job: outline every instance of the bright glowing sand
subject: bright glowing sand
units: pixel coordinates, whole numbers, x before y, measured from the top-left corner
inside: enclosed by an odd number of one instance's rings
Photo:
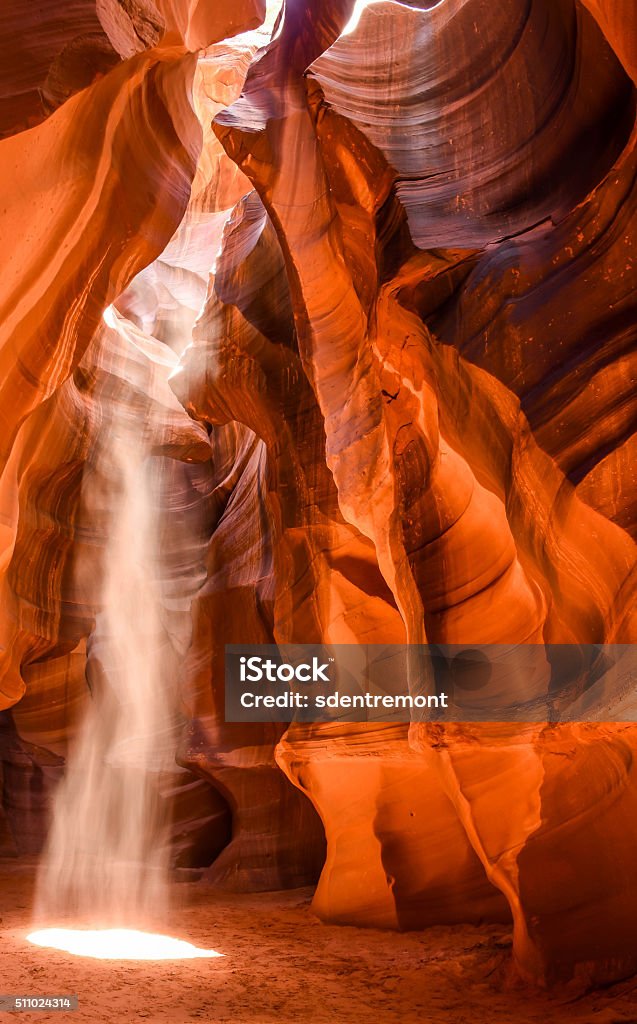
[[[188,942],[163,935],[127,929],[85,930],[50,928],[33,932],[27,936],[28,940],[38,946],[60,950],[79,956],[115,960],[167,960],[222,957],[224,955],[214,950],[199,949]]]

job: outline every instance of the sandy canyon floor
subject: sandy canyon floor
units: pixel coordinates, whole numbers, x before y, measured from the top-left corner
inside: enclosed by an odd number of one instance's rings
[[[92,960],[34,947],[25,939],[30,928],[35,866],[0,860],[0,900],[1,904],[0,989],[3,994],[78,994],[80,1009],[73,1012],[20,1012],[1,1016],[23,1022],[121,1022],[139,1019],[151,1022],[205,1021],[214,1024],[382,1024],[555,1024],[566,1021],[581,1024],[637,1024],[637,980],[625,982],[601,993],[580,997],[574,993],[538,994],[512,984],[507,967],[510,950],[510,934],[501,928],[434,928],[425,932],[401,934],[322,925],[310,911],[310,890],[254,895],[229,895],[198,881],[175,885],[178,906],[172,934],[224,954],[224,958],[160,962],[132,962]]]

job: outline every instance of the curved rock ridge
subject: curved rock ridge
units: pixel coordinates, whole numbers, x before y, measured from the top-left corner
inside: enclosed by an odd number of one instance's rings
[[[502,894],[490,883],[455,810],[453,803],[441,788],[437,775],[418,752],[407,745],[405,726],[334,726],[291,726],[277,748],[277,761],[316,806],[326,827],[327,857],[313,901],[313,910],[326,922],[384,928],[419,929],[439,924],[509,922],[510,910]]]
[[[635,7],[629,0],[617,0],[613,2],[609,0],[580,0],[590,10],[598,22],[614,51],[634,81],[637,81],[637,25]]]
[[[423,280],[405,298],[443,342],[457,346],[464,355],[498,376],[523,399],[523,407],[541,444],[576,484],[594,472],[579,493],[629,531],[634,530],[634,497],[620,502],[612,498],[611,469],[622,470],[623,487],[634,487],[634,475],[629,466],[634,405],[631,326],[634,319],[632,238],[634,138],[625,134],[627,122],[616,116],[606,119],[609,140],[619,158],[606,174],[598,167],[599,184],[576,206],[572,199],[566,211],[537,226],[532,226],[455,269],[453,263],[446,277],[437,275],[435,286]],[[320,138],[336,131],[365,149],[364,167],[372,165],[376,176],[389,171],[368,141],[374,138],[382,148],[385,141],[375,122],[360,124],[354,135],[336,111],[330,96],[355,106],[354,87],[347,87],[349,35],[335,45],[313,65],[310,89]],[[367,183],[353,180],[342,144],[336,151],[339,179],[332,172],[329,183],[338,186],[346,216],[349,192],[360,196]],[[366,13],[368,35],[397,19],[413,16],[389,4],[374,4]],[[445,4],[426,16],[439,19],[443,39],[446,24],[459,33],[461,21],[453,5]],[[422,195],[428,194],[427,229],[432,228],[432,197],[427,191],[442,185],[439,175],[424,181]],[[588,68],[587,81],[594,82],[600,68],[589,51],[578,58]],[[385,124],[387,139],[394,139],[401,122],[389,109]],[[581,47],[594,29],[580,12],[581,31],[577,45]],[[363,49],[366,22],[363,18],[355,34]],[[482,102],[482,95],[468,93],[471,102]],[[509,16],[523,18],[523,12],[510,8]],[[611,489],[594,486],[602,478]],[[551,189],[555,180],[564,181],[562,176],[548,178]],[[430,145],[419,151],[430,158]],[[633,107],[629,90],[627,114]],[[506,135],[507,110],[501,131]],[[571,372],[559,372],[565,362]],[[416,160],[419,150],[409,149]],[[591,159],[584,161],[588,174]]]
[[[538,441],[594,505],[605,511],[605,489],[586,488],[585,479],[606,457],[621,457],[621,449],[630,443],[635,413],[632,326],[635,315],[633,273],[635,137],[623,156],[586,201],[554,227],[543,227],[523,234],[481,257],[465,278],[462,288],[436,309],[417,303],[442,341],[453,344],[468,359],[493,373],[518,395]],[[611,518],[634,531],[634,502],[628,493],[620,508],[613,508]],[[630,472],[622,474],[626,486],[633,487]]]
[[[211,4],[203,0],[157,0],[157,6],[164,17],[167,33],[177,32],[190,50],[198,50],[244,31],[257,28],[264,20],[266,13],[266,0],[243,0],[230,4]]]
[[[410,640],[477,642],[631,642],[634,638],[635,548],[627,534],[579,500],[541,434],[534,436],[515,388],[493,359],[485,366],[465,356],[453,327],[445,337],[439,327],[485,260],[503,259],[516,244],[503,236],[517,230],[562,250],[565,226],[600,201],[631,152],[630,125],[634,107],[631,85],[613,56],[596,63],[604,42],[591,19],[572,4],[513,6],[489,22],[492,89],[467,90],[476,132],[485,112],[511,93],[502,69],[516,79],[543,26],[563,79],[538,68],[537,93],[559,119],[552,123],[522,87],[530,119],[502,120],[502,134],[480,150],[486,165],[467,159],[466,177],[485,200],[438,211],[430,194],[438,182],[424,175],[409,198],[402,186],[406,169],[388,155],[410,113],[423,136],[405,133],[402,152],[415,161],[436,159],[436,119],[429,139],[418,96],[429,95],[435,112],[449,87],[432,55],[447,31],[466,36],[475,5],[457,3],[419,13],[383,3],[365,11],[357,29],[319,57],[331,39],[319,14],[315,33],[300,33],[298,9],[288,11],[279,35],[250,70],[243,97],[215,120],[219,139],[256,187],[281,245],[302,369],[313,389],[325,432],[327,465],[335,481],[342,518],[374,544],[377,561]],[[514,918],[514,959],[526,977],[546,983],[576,975],[598,982],[635,969],[633,933],[612,885],[587,888],[608,929],[593,948],[579,941],[577,888],[604,874],[601,848],[576,868],[572,889],[562,887],[567,933],[528,893],[530,873],[567,827],[576,849],[586,829],[576,801],[584,798],[575,774],[563,773],[561,781],[574,795],[557,809],[559,785],[543,786],[548,764],[561,744],[590,766],[587,743],[605,736],[611,761],[634,743],[634,730],[454,727],[447,732],[412,726],[407,737],[353,725],[340,730],[294,725],[278,744],[278,761],[317,806],[326,827],[329,851],[314,906],[326,919],[398,926],[453,918],[455,886],[466,886],[476,902],[465,914],[503,914],[487,882],[500,889]],[[416,865],[406,854],[388,871],[395,840],[378,825],[389,812],[405,773],[414,753],[430,783],[441,825],[448,811],[462,828],[450,839],[454,886],[440,894],[435,853]],[[228,369],[224,350],[242,334],[206,324],[219,346],[200,372],[214,395],[220,370],[226,387],[218,400],[227,418],[240,418],[268,443],[267,421],[255,399],[272,380],[271,369],[255,377],[254,354],[246,361],[243,344]],[[405,95],[378,88],[390,65],[379,41],[390,25],[422,24],[441,18],[429,66],[426,48],[400,44],[412,77],[403,75]],[[575,159],[555,182],[552,167],[562,158],[555,126],[568,110],[575,137],[588,149],[598,127],[605,136],[583,168]],[[498,173],[503,196],[512,197],[511,176],[543,128],[557,148],[543,147],[519,185],[524,201],[510,204],[516,215],[497,205]],[[377,28],[366,67],[361,45],[337,105],[333,102],[336,61],[373,22]],[[344,757],[359,795],[346,836],[339,825],[349,800],[341,795]],[[593,104],[572,67],[594,62],[600,77]],[[521,382],[538,370],[528,349],[529,375],[510,332],[503,349],[515,363]],[[626,773],[607,827],[618,828],[633,784]],[[547,344],[550,384],[557,388],[570,369]],[[367,851],[362,885],[353,884],[353,850]],[[429,236],[418,236],[414,210],[421,199]],[[505,793],[517,795],[516,812],[502,821]],[[617,859],[626,866],[636,850],[632,834]],[[421,891],[424,895],[405,910],[400,893]],[[406,816],[417,812],[414,789],[406,789]],[[492,158],[492,208],[487,205],[488,160]],[[618,365],[609,379],[622,385],[628,378]],[[622,866],[624,899],[635,896]],[[555,900],[561,885],[557,872],[548,883]],[[602,447],[579,425],[595,455]],[[370,109],[387,117],[382,133]],[[313,54],[309,80],[300,65]],[[554,445],[566,439],[553,421]],[[461,200],[458,177],[448,194]],[[624,217],[620,202],[605,215]],[[459,118],[463,107],[459,100],[448,107]],[[580,295],[588,287],[576,267]],[[359,777],[354,759],[365,752]],[[418,254],[413,244],[437,250]]]
[[[512,922],[514,967],[532,984],[602,985],[637,971],[634,756],[637,728],[630,724],[236,724],[224,720],[224,646],[228,643],[412,643],[572,645],[636,642],[634,421],[635,22],[627,4],[590,0],[519,0],[498,6],[482,0],[355,5],[354,0],[287,0],[269,39],[263,3],[96,0],[104,78],[78,44],[49,76],[49,120],[0,143],[16,197],[5,213],[0,415],[0,684],[5,801],[0,843],[12,853],[37,850],[48,800],[92,686],[104,671],[99,596],[107,555],[107,521],[122,485],[108,453],[118,416],[149,450],[159,481],[151,495],[161,515],[162,608],[158,644],[180,687],[184,733],[170,736],[179,765],[161,793],[174,807],[173,860],[236,892],[317,884],[312,908],[324,921],[398,929],[464,922]],[[25,118],[59,39],[74,26],[60,14],[39,62],[24,67]],[[536,673],[510,681],[512,698],[545,695],[552,685],[552,664],[536,658]]]
[[[262,76],[261,61],[249,79],[245,98],[218,118],[218,134],[257,186],[284,243],[299,337],[299,349],[325,421],[328,463],[337,484],[340,506],[346,517],[374,541],[380,566],[390,587],[399,579],[402,587],[392,586],[411,640],[424,637],[416,613],[427,595],[415,590],[412,571],[406,571],[406,553],[430,545],[439,532],[445,545],[454,542],[447,528],[468,510],[473,487],[469,474],[465,485],[449,460],[458,454],[439,430],[437,391],[426,378],[445,366],[446,354],[430,348],[417,321],[391,304],[392,285],[386,285],[372,315],[366,315],[345,264],[341,239],[332,228],[335,214],[325,152],[321,150],[309,115],[298,106],[295,81],[277,92],[281,126],[270,121],[260,132],[239,126],[237,119],[268,102],[274,90]],[[572,502],[564,491],[564,520],[582,516],[613,538],[609,548],[617,550],[616,566],[604,575],[610,591],[602,604],[602,631],[589,632],[597,613],[593,607],[582,616],[578,640],[614,637],[615,616],[622,620],[622,603],[616,612],[615,601],[635,558],[633,545]],[[496,403],[496,412],[481,416],[479,403],[471,413],[479,419],[492,418],[479,435],[470,434],[477,472],[509,502],[511,488],[530,490],[497,456],[487,439],[497,428],[507,393],[473,372],[470,386],[481,387],[487,406]],[[512,435],[503,458],[521,462],[536,476],[533,461],[548,468],[549,461],[529,451],[528,431],[513,400],[504,416]],[[506,561],[492,560],[494,580],[501,584],[508,565],[519,581],[520,620],[528,630],[517,635],[509,622],[510,638],[517,643],[533,638],[533,617],[524,590],[524,570],[516,570]],[[449,482],[435,480],[434,472],[441,473],[441,444],[447,454],[447,471],[459,487],[457,512],[442,510],[440,494],[450,501]],[[557,471],[545,487],[545,525],[551,516],[556,494],[563,484]],[[319,190],[319,202],[296,176],[299,150],[312,165],[307,179]],[[253,161],[250,153],[262,147],[264,137],[277,167],[274,175],[268,165]],[[428,278],[427,260],[407,266],[405,272],[417,281]],[[332,289],[328,295],[318,287],[317,267],[331,273]],[[504,542],[508,525],[498,526],[492,510],[486,516],[494,525],[494,544]],[[334,385],[337,372],[348,367],[346,401]],[[452,420],[467,409],[455,407],[448,430],[458,434],[459,423]],[[400,470],[404,451],[411,457],[411,475]],[[428,528],[425,501],[432,501],[433,524]],[[597,545],[598,558],[606,560],[608,544]],[[444,389],[445,404],[456,404],[452,391]],[[363,497],[369,487],[375,494],[371,508]],[[405,485],[422,505],[417,512],[411,509],[412,498]],[[476,592],[484,592],[485,581],[473,580]],[[425,618],[437,607],[425,599]],[[543,622],[542,600],[537,604],[538,626]],[[430,635],[436,641],[454,636],[444,632]],[[584,549],[570,556],[590,560]],[[455,390],[459,399],[465,386],[461,379]],[[568,624],[563,639],[572,638],[572,627]],[[511,612],[515,606],[507,597],[503,602]],[[434,365],[429,364],[428,351],[434,351]],[[419,544],[408,536],[413,527]],[[361,474],[359,466],[369,466],[367,474]],[[476,452],[481,442],[488,451]],[[269,53],[277,53],[278,39]],[[250,84],[258,100],[251,100]],[[561,529],[565,545],[568,531]]]
[[[44,0],[37,4],[24,0],[5,5],[0,15],[0,139],[29,129],[43,121],[69,98],[97,82],[122,61],[163,44],[183,46],[193,52],[221,43],[230,37],[260,28],[265,21],[270,29],[279,3],[262,0],[237,0],[232,4],[207,3],[202,0],[108,0]]]
[[[20,423],[74,371],[99,323],[104,310],[143,266],[159,255],[178,224],[186,206],[200,142],[200,127],[186,96],[196,59],[174,51],[149,51],[120,66],[87,91],[70,99],[44,124],[0,143],[0,156],[18,194],[0,217],[1,247],[0,258],[4,287],[0,341],[0,370],[2,377],[0,425],[0,461],[4,464]],[[136,179],[136,190],[123,190],[123,174]]]
[[[584,987],[634,973],[634,926],[628,907],[631,897],[630,868],[636,844],[633,809],[635,798],[634,757],[637,735],[635,725],[589,724],[566,725],[486,726],[412,727],[411,745],[439,776],[489,880],[505,894],[514,919],[514,963],[526,980],[547,985],[569,981]],[[621,832],[621,843],[612,841]]]
[[[309,73],[320,86],[329,107],[359,128],[394,169],[397,195],[405,209],[412,238],[419,248],[448,246],[481,247],[547,219],[561,217],[596,184],[621,150],[621,124],[628,135],[634,108],[632,86],[590,15],[571,0],[539,0],[494,6],[486,0],[446,0],[430,10],[417,10],[391,2],[367,6],[353,32],[340,38],[312,66]],[[564,153],[570,154],[568,164],[558,169]],[[594,60],[595,75],[587,74]]]
[[[4,5],[0,15],[0,139],[32,127],[42,121],[69,96],[90,85],[119,62],[119,55],[113,48],[101,25],[95,0],[70,0],[63,4],[50,0],[35,5],[28,0]]]
[[[240,0],[232,4],[207,3],[203,0],[94,0],[95,9],[100,22],[113,47],[122,57],[127,58],[144,49],[151,48],[162,40],[173,41],[177,37],[189,50],[198,51],[236,36],[249,33],[253,30],[263,29],[268,35],[281,5],[281,0]]]

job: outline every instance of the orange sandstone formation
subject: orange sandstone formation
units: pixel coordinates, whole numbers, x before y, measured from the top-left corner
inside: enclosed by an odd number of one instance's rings
[[[227,806],[232,814],[232,839],[209,867],[215,882],[238,891],[318,882],[313,908],[325,921],[392,928],[513,920],[515,967],[531,982],[605,983],[637,971],[634,760],[637,732],[633,724],[232,724],[223,713],[225,643],[572,644],[635,643],[635,160],[635,18],[628,5],[591,0],[472,0],[354,5],[353,0],[287,0],[277,19],[255,0],[231,4],[97,0],[52,21],[51,35],[14,85],[25,106],[2,106],[2,170],[14,187],[4,211],[3,321],[0,328],[1,692],[5,708],[3,848],[16,850],[15,808],[34,773],[57,778],[99,657],[94,627],[105,548],[104,516],[118,492],[107,461],[107,426],[118,401],[134,402],[151,455],[164,466],[162,564],[167,583],[163,638],[179,679],[184,727],[175,758],[192,774],[176,776],[176,864],[202,863],[227,841]],[[511,697],[547,694],[553,682],[549,657],[511,684]],[[48,105],[35,111],[34,96],[46,77]]]

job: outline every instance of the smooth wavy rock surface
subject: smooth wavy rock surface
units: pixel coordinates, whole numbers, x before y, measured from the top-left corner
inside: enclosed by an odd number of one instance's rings
[[[508,253],[519,259],[527,238],[534,272],[549,277],[575,255],[563,236],[599,205],[618,228],[629,209],[613,194],[631,153],[632,86],[611,51],[593,20],[575,5],[509,5],[496,12],[471,3],[445,3],[424,12],[384,3],[367,8],[353,32],[334,43],[319,15],[313,35],[296,30],[310,16],[293,7],[267,53],[251,68],[243,98],[217,118],[217,135],[257,189],[281,244],[301,361],[316,397],[326,434],[326,460],[338,491],[338,507],[346,522],[371,542],[409,639],[472,643],[634,639],[634,546],[627,534],[581,501],[564,474],[557,446],[568,445],[569,428],[554,417],[543,440],[525,393],[543,373],[536,346],[526,348],[506,308],[501,343],[517,374],[516,383],[497,363],[498,333],[490,308],[498,289],[523,277]],[[608,922],[608,946],[586,961],[580,941],[577,893],[593,872],[584,857],[571,889],[554,879],[568,929],[556,925],[547,908],[528,914],[527,871],[540,848],[550,875],[548,847],[530,845],[543,820],[559,820],[578,847],[580,811],[554,810],[559,787],[542,786],[547,754],[542,730],[450,730],[449,737],[413,726],[406,741],[381,731],[368,752],[365,727],[349,726],[334,736],[326,726],[293,726],[279,745],[279,761],[318,807],[326,827],[329,854],[314,905],[326,919],[373,923],[406,921],[400,892],[429,891],[425,877],[406,855],[390,873],[391,832],[382,834],[380,865],[367,852],[365,884],[352,884],[352,850],[364,848],[365,798],[374,809],[372,847],[376,852],[386,788],[400,820],[397,785],[387,782],[394,759],[408,763],[413,750],[422,758],[441,803],[435,820],[444,832],[444,792],[489,880],[506,897],[515,923],[514,958],[525,976],[548,982],[583,972],[596,981],[632,969],[631,933],[610,883],[591,897]],[[581,390],[582,371],[571,375],[563,334],[535,290],[527,314],[543,319],[548,388],[534,393],[546,403],[551,387]],[[258,432],[273,453],[277,442],[244,400],[254,389],[252,351],[228,372],[219,356],[206,362],[224,375],[224,408]],[[446,852],[455,882],[434,911],[426,898],[408,903],[420,924],[454,912],[453,895],[463,884],[472,889],[470,864],[458,835]],[[480,361],[462,346],[464,320],[453,312],[471,294],[472,280],[482,283],[480,339],[489,356]],[[599,433],[617,428],[608,388],[600,396],[608,426],[594,414],[576,427],[593,466],[608,455]],[[355,804],[341,802],[342,774],[333,765],[358,754],[364,765]],[[631,379],[610,337],[605,362],[614,393]],[[568,276],[562,273],[551,293],[563,316],[569,318]],[[515,778],[521,779],[519,810],[504,822],[501,810]],[[499,904],[475,887],[475,911],[498,918]],[[572,744],[586,762],[586,737],[557,731],[557,743]],[[609,731],[611,759],[635,738],[629,726],[621,737]],[[575,70],[596,62],[595,98],[585,92],[591,83]],[[587,276],[576,266],[571,275],[583,302],[589,288]],[[228,410],[228,398],[242,376],[242,408]],[[624,283],[600,267],[598,272],[617,297]],[[496,280],[486,284],[485,261],[502,261]],[[344,806],[350,808],[354,838],[342,835]],[[418,815],[414,782],[404,818]],[[635,852],[632,836],[618,858],[626,866]],[[574,321],[582,361],[587,360],[585,335]],[[621,828],[623,796],[609,813]],[[531,91],[520,68],[537,68]],[[435,853],[417,864],[435,872]],[[560,258],[542,256],[543,238]],[[315,62],[305,76],[301,64],[312,54]],[[551,170],[568,153],[562,174]],[[629,800],[630,776],[619,785]]]
[[[0,15],[0,139],[35,126],[73,94],[90,85],[118,63],[119,58],[102,27],[94,0],[71,0],[63,5],[51,0],[36,5],[27,0],[4,5]]]
[[[396,174],[396,194],[406,212],[411,235],[417,247],[483,246],[546,219],[561,217],[596,184],[621,149],[620,124],[629,132],[633,107],[632,87],[596,23],[581,6],[562,0],[549,4],[542,0],[494,5],[485,0],[447,0],[426,11],[391,3],[373,4],[364,10],[355,31],[341,38],[313,64],[310,74],[320,88],[330,109],[356,126],[383,155]],[[568,163],[555,173],[564,151],[569,153]],[[525,75],[533,68],[532,87],[526,86]],[[595,60],[595,75],[584,72]]]
[[[201,133],[185,92],[194,70],[194,57],[162,51],[145,53],[116,69],[87,91],[72,98],[42,125],[0,143],[2,166],[17,193],[15,201],[5,207],[0,220],[0,264],[5,285],[0,343],[2,461],[6,460],[20,423],[68,377],[80,360],[107,307],[137,272],[161,252],[185,211]],[[139,187],[122,194],[123,173],[133,175]]]
[[[171,739],[178,768],[161,793],[174,806],[173,863],[204,866],[216,884],[238,892],[318,883],[312,907],[324,921],[396,929],[512,921],[514,966],[527,983],[607,984],[637,971],[636,726],[621,724],[237,724],[224,720],[224,645],[230,643],[565,644],[634,644],[637,632],[635,410],[636,34],[632,4],[607,0],[447,0],[415,3],[289,0],[283,5],[172,0],[78,0],[61,11],[30,9],[20,72],[3,67],[0,156],[6,198],[0,209],[0,682],[3,791],[0,848],[16,855],[38,849],[46,807],[101,665],[100,586],[109,557],[107,522],[121,488],[109,454],[116,417],[126,415],[162,481],[151,496],[161,520],[162,611],[159,644],[179,688],[183,729]],[[538,660],[535,675],[511,680],[511,697],[545,696],[553,682],[549,661]],[[11,12],[0,18],[6,40]]]

